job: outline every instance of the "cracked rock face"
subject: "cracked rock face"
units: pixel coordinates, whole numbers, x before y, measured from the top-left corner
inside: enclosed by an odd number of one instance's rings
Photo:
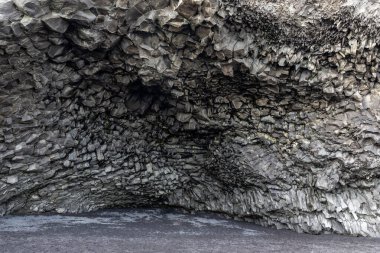
[[[380,237],[380,124],[379,49],[380,5],[372,1],[346,0],[286,1],[158,0],[0,0],[0,214],[22,212],[82,212],[96,209],[137,205],[174,205],[196,210],[210,210],[225,213],[261,224],[313,233],[329,232]]]

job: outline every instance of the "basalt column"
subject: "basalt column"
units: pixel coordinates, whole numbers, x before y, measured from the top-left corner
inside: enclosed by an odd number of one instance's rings
[[[83,212],[102,208],[161,205],[220,212],[262,224],[312,233],[338,233],[380,237],[380,95],[379,78],[380,4],[369,1],[349,0],[282,1],[258,0],[112,0],[0,0],[0,214],[50,212]]]

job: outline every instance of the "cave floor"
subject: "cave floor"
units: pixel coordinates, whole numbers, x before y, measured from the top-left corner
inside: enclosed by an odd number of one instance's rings
[[[123,252],[151,252],[160,253],[179,252],[183,253],[188,252],[296,252],[380,252],[380,238],[368,238],[333,235],[316,235],[298,234],[293,231],[264,228],[250,223],[226,219],[217,214],[203,213],[192,215],[176,209],[140,209],[107,210],[78,215],[35,215],[9,216],[0,218],[0,252],[17,252],[15,253],[30,252]]]

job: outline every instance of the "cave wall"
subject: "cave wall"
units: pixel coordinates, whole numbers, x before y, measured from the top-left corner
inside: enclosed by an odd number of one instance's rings
[[[378,36],[380,5],[369,1],[305,1],[137,0],[2,0],[0,4],[0,214],[48,212],[80,212],[106,208],[140,205],[167,205],[184,207],[193,210],[208,210],[220,212],[262,224],[312,233],[339,233],[370,236],[380,236],[380,169],[380,130],[378,122],[380,105]]]

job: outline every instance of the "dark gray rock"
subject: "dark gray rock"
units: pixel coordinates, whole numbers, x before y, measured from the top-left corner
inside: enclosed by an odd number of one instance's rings
[[[27,15],[33,17],[38,17],[42,15],[43,15],[44,11],[40,1],[38,0],[13,0],[14,3],[18,9]]]
[[[65,47],[63,46],[56,46],[52,45],[54,46],[50,46],[48,52],[49,57],[53,58],[58,56],[62,54],[63,54],[63,53],[65,49]]]
[[[56,32],[61,33],[65,33],[69,25],[67,21],[66,21],[58,15],[56,14],[50,14],[48,15],[43,17],[42,20],[50,29]]]
[[[380,95],[378,65],[379,5],[365,1],[261,1],[187,0],[179,1],[157,0],[80,1],[7,0],[0,3],[0,215],[21,212],[79,212],[110,207],[136,205],[173,205],[195,210],[212,210],[261,224],[311,233],[340,233],[369,236],[380,236],[379,123]]]
[[[90,10],[86,10],[82,11],[78,11],[76,12],[71,16],[69,18],[69,19],[77,22],[81,24],[89,25],[90,24],[94,21],[95,21],[96,17]]]

